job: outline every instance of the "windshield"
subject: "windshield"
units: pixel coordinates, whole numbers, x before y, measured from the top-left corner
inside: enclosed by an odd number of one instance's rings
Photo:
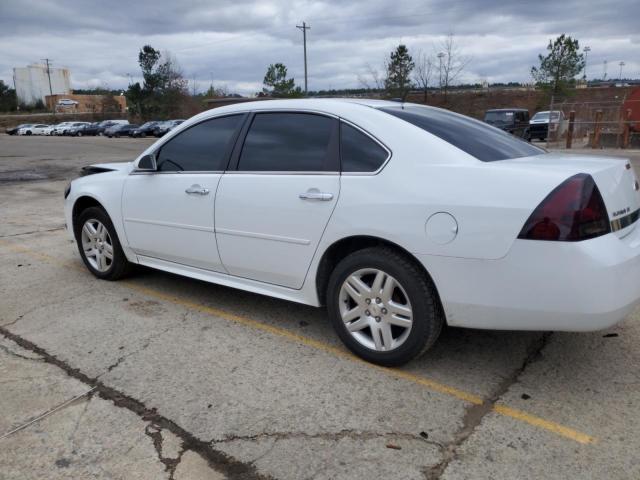
[[[544,154],[543,150],[517,138],[512,135],[474,119],[445,110],[435,108],[418,106],[386,107],[379,109],[385,112],[404,120],[436,136],[463,151],[482,161],[486,162],[509,159]]]
[[[514,112],[506,111],[487,111],[485,115],[484,121],[491,124],[509,124],[513,123],[514,117]]]
[[[548,122],[550,113],[549,111],[545,111],[543,112],[539,112],[535,114],[532,118],[532,120],[547,120]],[[552,121],[557,121],[559,118],[560,114],[561,113],[557,111],[553,111],[552,113],[551,111],[551,117]]]

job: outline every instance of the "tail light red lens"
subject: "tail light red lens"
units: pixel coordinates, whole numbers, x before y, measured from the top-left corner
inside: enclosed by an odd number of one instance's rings
[[[534,211],[525,224],[518,238],[522,239],[556,241],[580,241],[600,236],[610,232],[611,228],[609,219],[603,199],[592,177],[587,174],[577,174],[564,182],[553,190]]]

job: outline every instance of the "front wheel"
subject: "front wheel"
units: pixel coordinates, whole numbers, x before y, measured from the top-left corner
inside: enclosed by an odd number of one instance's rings
[[[339,263],[331,274],[327,294],[327,307],[331,321],[339,337],[352,352],[370,362],[386,366],[396,366],[401,365],[419,356],[435,343],[443,326],[443,317],[435,288],[425,274],[412,259],[393,249],[385,247],[373,247],[358,251],[348,256]]]
[[[100,279],[111,280],[117,280],[128,274],[132,266],[125,256],[113,225],[108,215],[101,207],[91,207],[81,212],[74,226],[76,242],[83,261],[92,274]]]

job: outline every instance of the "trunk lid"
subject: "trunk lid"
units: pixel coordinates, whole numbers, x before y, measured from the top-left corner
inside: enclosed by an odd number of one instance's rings
[[[514,166],[531,167],[537,170],[554,171],[569,177],[579,173],[585,173],[592,176],[603,198],[611,223],[612,231],[621,238],[632,231],[636,226],[640,211],[640,186],[630,161],[626,158],[583,155],[549,153],[537,156],[510,160],[508,162]]]

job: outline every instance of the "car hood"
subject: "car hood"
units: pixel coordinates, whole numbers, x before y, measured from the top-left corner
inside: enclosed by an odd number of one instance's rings
[[[84,168],[90,168],[99,169],[103,171],[117,171],[128,172],[132,170],[133,166],[133,162],[115,162],[111,163],[92,164]]]

